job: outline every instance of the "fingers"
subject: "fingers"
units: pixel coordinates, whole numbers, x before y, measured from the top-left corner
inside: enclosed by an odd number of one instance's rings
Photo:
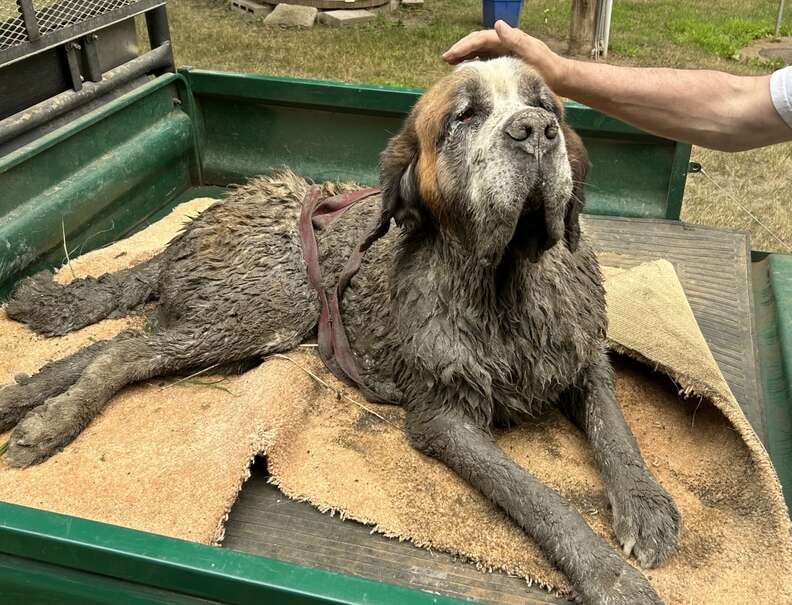
[[[454,64],[470,59],[481,57],[499,56],[502,52],[500,39],[494,30],[485,30],[470,33],[450,47],[442,56],[443,60],[449,63]]]
[[[504,21],[495,21],[495,31],[501,44],[508,53],[519,56],[523,55],[525,51],[526,42],[535,39],[530,36],[521,30],[513,27]]]
[[[519,29],[511,27],[503,21],[497,21],[494,30],[484,30],[471,33],[466,36],[450,47],[442,56],[443,60],[452,64],[456,64],[466,60],[477,58],[490,58],[510,54],[517,54],[521,44],[525,41],[526,36]]]
[[[542,42],[500,20],[496,22],[493,30],[483,30],[469,34],[450,47],[442,56],[443,60],[451,64],[456,64],[469,59],[480,58],[484,59],[507,55],[518,56],[542,72],[546,67],[549,72],[552,65],[544,65],[556,56]]]
[[[513,51],[521,37],[521,30],[512,27],[504,21],[500,20],[495,23],[494,29],[501,43],[511,51]]]

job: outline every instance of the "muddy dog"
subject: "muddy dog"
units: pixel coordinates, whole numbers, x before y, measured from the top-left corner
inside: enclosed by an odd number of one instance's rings
[[[365,385],[406,406],[406,429],[415,448],[439,459],[496,503],[541,546],[548,557],[568,576],[582,602],[601,605],[661,603],[643,575],[589,528],[570,504],[507,457],[492,440],[491,428],[534,419],[550,406],[560,406],[588,436],[612,507],[615,533],[624,551],[646,567],[658,566],[673,552],[680,529],[680,516],[669,495],[649,473],[614,396],[614,378],[605,350],[606,315],[604,293],[597,260],[578,227],[588,160],[580,138],[565,124],[562,105],[536,73],[514,58],[464,64],[428,90],[381,155],[381,198],[359,203],[317,237],[326,285],[333,285],[354,247],[368,235],[371,245],[341,304],[343,321]],[[297,221],[308,183],[290,172],[283,172],[254,180],[197,217],[156,258],[121,272],[57,285],[47,273],[22,281],[6,306],[8,315],[42,334],[60,335],[156,300],[151,330],[126,332],[50,364],[0,391],[0,431],[14,427],[5,460],[16,467],[39,463],[69,443],[123,386],[155,376],[210,367],[241,371],[270,354],[292,349],[315,333],[320,308],[316,293],[308,283]],[[325,182],[324,195],[336,194],[343,186]]]

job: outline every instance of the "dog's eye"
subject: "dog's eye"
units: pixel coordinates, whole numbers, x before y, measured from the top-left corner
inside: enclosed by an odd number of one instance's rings
[[[456,121],[460,123],[468,123],[472,120],[475,115],[475,111],[472,107],[468,107],[468,108],[461,112],[456,115]]]

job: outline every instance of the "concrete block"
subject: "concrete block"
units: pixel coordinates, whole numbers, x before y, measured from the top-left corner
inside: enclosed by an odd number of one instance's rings
[[[401,6],[406,8],[417,7],[422,8],[424,5],[424,0],[401,0]]]
[[[251,0],[231,0],[230,5],[231,9],[246,16],[254,18],[261,18],[265,17],[272,12],[273,8],[272,6],[255,2]]]
[[[370,22],[376,19],[376,15],[370,11],[359,9],[351,10],[338,10],[326,11],[319,14],[318,21],[323,24],[334,27],[340,27],[357,25]]]
[[[271,13],[264,19],[264,24],[268,26],[274,26],[286,28],[312,28],[316,19],[319,9],[312,7],[284,4],[282,3],[277,5]]]

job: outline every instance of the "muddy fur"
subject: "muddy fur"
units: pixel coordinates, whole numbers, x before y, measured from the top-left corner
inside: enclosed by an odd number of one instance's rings
[[[550,406],[560,406],[588,436],[614,512],[614,531],[625,552],[649,568],[671,556],[680,530],[680,517],[670,497],[648,471],[614,397],[613,374],[605,352],[605,298],[597,261],[578,226],[588,162],[580,138],[564,123],[561,105],[535,74],[513,59],[503,59],[458,69],[423,97],[381,157],[381,196],[355,206],[329,228],[317,232],[322,270],[328,287],[333,285],[353,247],[375,229],[378,236],[342,300],[342,315],[367,387],[398,398],[408,411],[406,428],[414,447],[441,460],[486,495],[537,541],[548,557],[569,577],[581,602],[605,605],[661,603],[645,578],[587,526],[572,505],[513,462],[494,444],[491,428],[532,420]],[[18,467],[40,462],[70,442],[121,387],[154,376],[217,366],[240,370],[273,353],[290,350],[314,334],[319,312],[317,297],[308,284],[296,223],[308,182],[287,170],[256,179],[200,214],[153,260],[116,274],[58,285],[46,273],[21,282],[8,304],[7,313],[42,334],[58,335],[156,300],[150,331],[127,331],[109,342],[98,343],[0,390],[0,430],[14,428],[5,460]],[[325,196],[352,186],[324,183]]]
[[[42,271],[30,279],[22,280],[5,308],[10,318],[25,322],[36,332],[49,336],[59,336],[107,318],[122,317],[138,309],[144,303],[156,297],[160,272],[159,259],[155,258],[132,268],[112,274],[105,274],[98,278],[90,277],[75,280],[67,289],[54,282],[51,271]]]

